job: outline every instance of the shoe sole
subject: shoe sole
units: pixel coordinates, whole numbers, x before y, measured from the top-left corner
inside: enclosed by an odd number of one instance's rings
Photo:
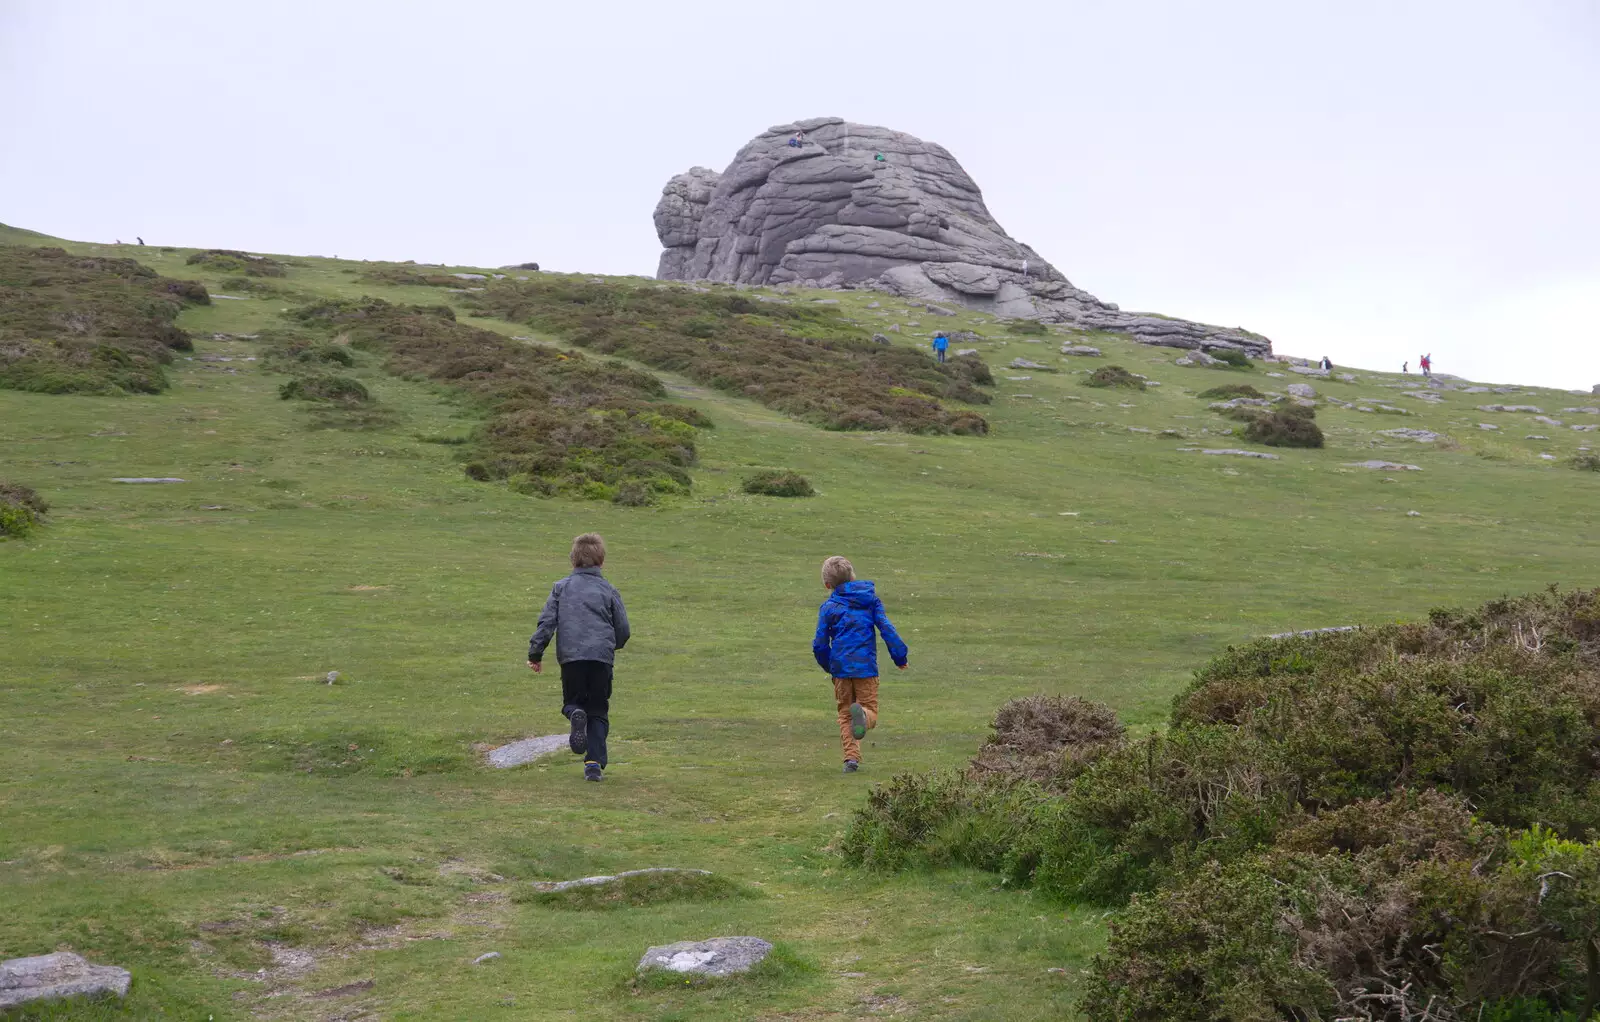
[[[569,736],[569,747],[572,753],[582,755],[587,751],[587,712],[581,709],[574,709],[570,716],[571,729]]]
[[[867,732],[866,715],[864,710],[859,703],[852,703],[849,709],[852,723],[852,734],[858,740],[864,738]]]
[[[591,782],[599,782],[603,781],[603,771],[597,771],[591,774],[586,768],[585,775],[585,780]]]

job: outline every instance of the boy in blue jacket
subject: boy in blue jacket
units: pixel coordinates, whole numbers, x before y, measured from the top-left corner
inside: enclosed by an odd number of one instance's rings
[[[878,709],[877,631],[881,633],[893,661],[900,671],[908,667],[908,649],[895,630],[871,581],[856,581],[852,564],[841,555],[827,558],[821,568],[822,583],[832,594],[821,606],[813,646],[814,659],[832,677],[838,713],[846,774],[858,770],[861,757],[859,741],[877,723]]]

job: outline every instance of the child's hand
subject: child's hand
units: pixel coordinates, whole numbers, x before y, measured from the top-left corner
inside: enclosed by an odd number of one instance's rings
[[[542,663],[533,661],[528,661],[528,666],[536,673],[542,673]]]

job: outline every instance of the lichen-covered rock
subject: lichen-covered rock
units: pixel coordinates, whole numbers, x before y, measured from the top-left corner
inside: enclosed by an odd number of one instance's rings
[[[637,965],[638,972],[656,969],[672,972],[712,976],[724,976],[745,972],[766,958],[773,948],[769,942],[755,937],[740,936],[708,939],[704,941],[683,941],[668,945],[649,947]]]
[[[36,1001],[79,996],[126,996],[131,980],[130,972],[119,967],[94,965],[72,952],[60,952],[52,954],[8,960],[0,963],[0,1010]]]
[[[703,279],[753,284],[874,287],[915,301],[962,305],[1003,317],[1023,317],[1127,334],[1142,342],[1188,349],[1231,347],[1259,356],[1270,354],[1270,341],[1250,332],[1124,311],[1078,288],[1028,246],[1011,238],[989,214],[977,185],[943,147],[891,129],[850,123],[838,118],[817,118],[772,127],[745,145],[721,174],[699,166],[668,181],[653,217],[663,248],[657,277],[678,280]],[[804,146],[787,144],[800,129],[807,133]]]

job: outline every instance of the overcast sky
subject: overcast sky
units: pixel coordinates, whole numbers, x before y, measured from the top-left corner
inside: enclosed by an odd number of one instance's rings
[[[493,265],[535,259],[548,269],[652,275],[659,251],[650,216],[665,180],[695,163],[722,169],[747,139],[771,125],[823,114],[889,126],[944,144],[979,183],[997,220],[1086,289],[1121,306],[1260,330],[1283,352],[1388,370],[1431,350],[1439,370],[1481,379],[1586,388],[1600,382],[1600,5],[1592,0],[1257,2],[827,2],[428,2],[332,0],[262,4],[0,0],[0,221],[76,239],[233,247],[273,252]]]

